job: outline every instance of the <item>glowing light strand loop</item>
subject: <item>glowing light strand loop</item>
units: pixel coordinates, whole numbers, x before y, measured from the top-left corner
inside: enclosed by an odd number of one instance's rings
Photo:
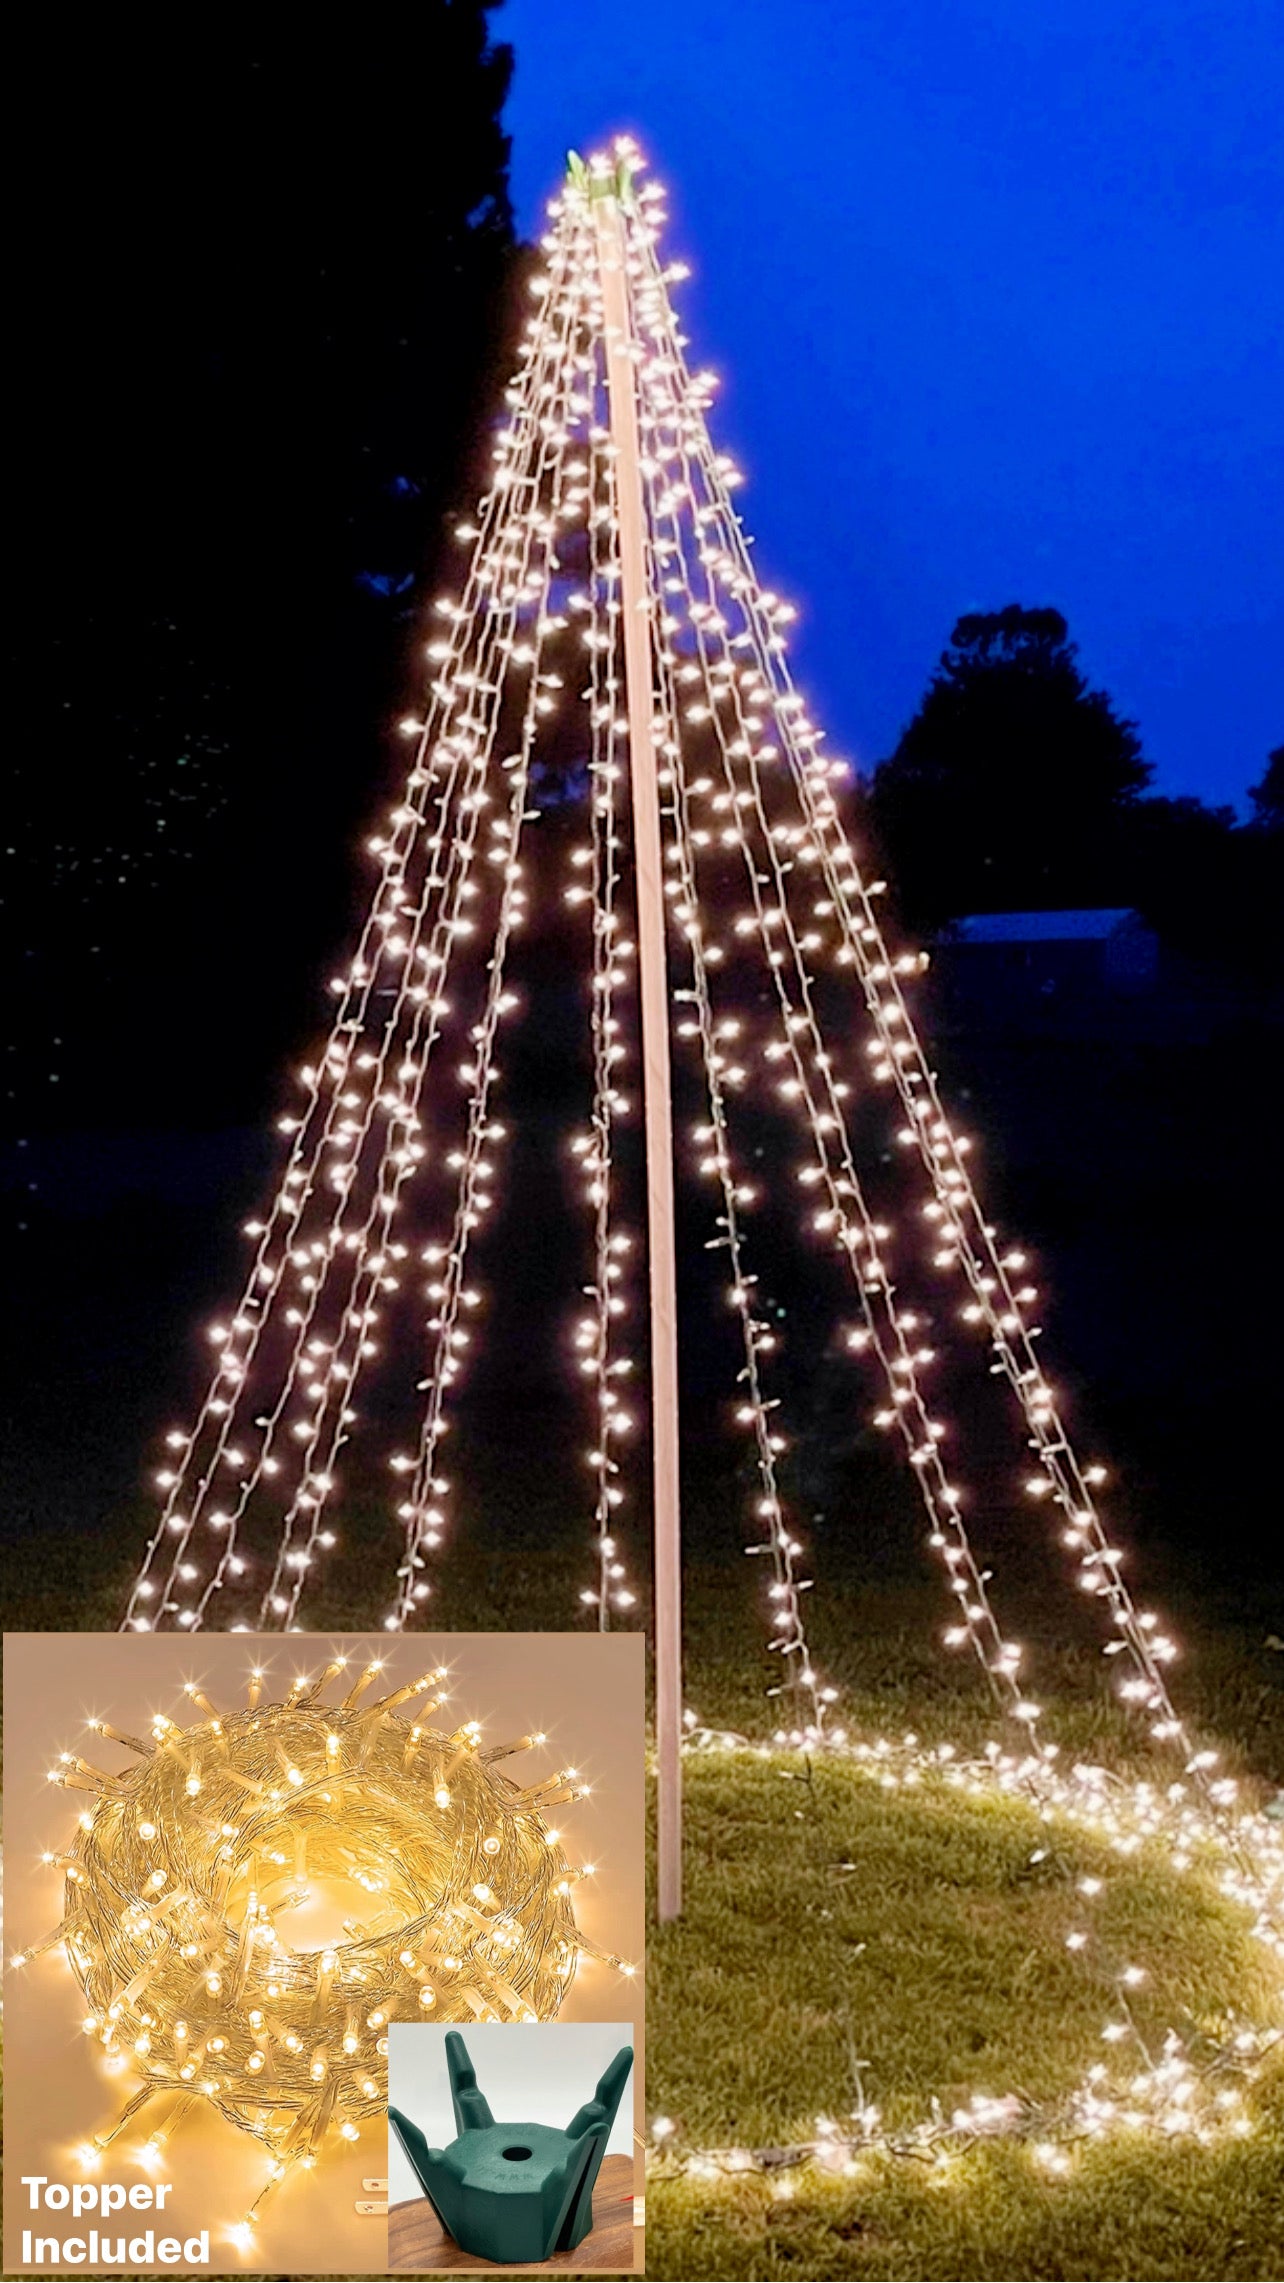
[[[576,1770],[564,1769],[524,1787],[498,1766],[544,1739],[533,1735],[485,1749],[477,1721],[448,1733],[429,1724],[444,1695],[445,1666],[371,1699],[382,1660],[368,1662],[341,1703],[325,1703],[322,1692],[350,1661],[340,1653],[316,1676],[301,1675],[282,1702],[261,1703],[262,1671],[251,1672],[246,1710],[220,1711],[188,1683],[187,1698],[207,1716],[189,1725],[157,1713],[150,1739],[127,1738],[101,1720],[90,1724],[139,1756],[119,1777],[64,1753],[49,1774],[55,1784],[97,1794],[62,1855],[46,1859],[64,1873],[64,1917],[53,1934],[10,1962],[20,1968],[61,1947],[84,1996],[83,2028],[110,2068],[142,2081],[82,2156],[91,2165],[150,2099],[171,2103],[143,2153],[156,2157],[185,2114],[202,2104],[263,2144],[268,2176],[240,2229],[252,2229],[264,2196],[295,2166],[306,2167],[386,2111],[387,2024],[394,2019],[533,2021],[557,2015],[582,1956],[603,1959],[627,1978],[635,1970],[578,1929],[572,1896],[583,1871],[569,1863],[546,1811],[584,1795]],[[344,1938],[319,1949],[296,1949],[276,1922],[309,1898],[312,1881],[331,1901],[354,1883],[364,1890],[358,1917],[344,1921]],[[400,1712],[418,1697],[426,1698],[412,1726]]]

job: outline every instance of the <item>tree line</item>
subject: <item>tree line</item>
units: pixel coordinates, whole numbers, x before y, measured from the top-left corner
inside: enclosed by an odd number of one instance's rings
[[[21,712],[0,845],[0,952],[11,989],[2,1083],[13,1123],[253,1116],[287,1046],[298,1003],[282,980],[314,972],[343,930],[352,840],[397,761],[393,725],[414,667],[410,634],[445,546],[445,518],[479,475],[515,332],[521,252],[513,229],[503,115],[513,56],[493,35],[490,0],[424,0],[407,15],[376,9],[355,20],[92,13],[75,27],[29,13],[9,46],[13,106],[26,131],[9,142],[13,340],[11,546],[20,592],[5,625]]]
[[[93,15],[67,40],[56,17],[29,16],[11,46],[11,74],[28,133],[11,143],[14,468],[10,542],[19,588],[5,628],[19,709],[0,852],[0,954],[10,989],[0,1086],[18,1132],[49,1124],[208,1122],[255,1117],[293,1040],[304,979],[318,971],[365,893],[349,855],[362,823],[402,760],[393,728],[411,678],[423,587],[445,557],[447,511],[475,492],[515,343],[527,253],[513,231],[503,113],[513,64],[488,0],[424,0],[411,16],[309,26]],[[1135,903],[1181,941],[1209,941],[1241,964],[1280,959],[1281,762],[1275,754],[1257,791],[1254,822],[1154,793],[1136,731],[1084,677],[1059,612],[1017,608],[961,619],[914,720],[866,790],[866,814],[915,931],[979,907]]]
[[[1120,716],[1107,693],[1090,686],[1060,611],[1016,605],[960,617],[917,712],[864,790],[866,813],[908,929],[929,934],[965,913],[1123,905],[1137,909],[1168,939],[1189,954],[1271,983],[1284,977],[1284,746],[1271,753],[1250,795],[1251,815],[1241,823],[1231,808],[1156,793],[1136,725]]]

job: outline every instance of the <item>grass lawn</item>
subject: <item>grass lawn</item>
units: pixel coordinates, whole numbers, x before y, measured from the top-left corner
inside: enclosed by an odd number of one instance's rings
[[[1048,1847],[1048,1830],[1019,1802],[884,1791],[840,1764],[817,1764],[807,1782],[788,1761],[689,1761],[688,1904],[682,1920],[653,1939],[648,1968],[649,2105],[673,2117],[694,2145],[770,2147],[813,2136],[817,2115],[852,2110],[858,2096],[852,2058],[889,2124],[913,2124],[939,2095],[948,2109],[979,2091],[1052,2100],[1102,2057],[1101,2024],[1116,2010],[1111,1983],[1064,1942],[1081,1917],[1074,1884],[1086,1873],[1105,1880],[1096,1923],[1111,1953],[1147,1962],[1138,2026],[1154,2049],[1164,2031],[1241,2007],[1270,2019],[1271,1986],[1244,1930],[1215,1896],[1140,1858],[1123,1867],[1103,1848],[1073,1836]],[[951,2160],[940,2174],[913,2160],[861,2159],[857,2177],[652,2179],[648,2195],[650,2272],[671,2277],[1275,2276],[1284,2244],[1284,2068],[1256,2106],[1257,2136],[1207,2152],[1129,2138],[1074,2156],[1069,2177],[1049,2178],[1028,2150],[990,2145]]]
[[[1092,1952],[1068,1952],[1079,1878],[1099,1873],[1106,1883],[1092,1920],[1110,1951],[1148,1969],[1135,2009],[1143,2036],[1215,2026],[1231,2009],[1268,2022],[1281,2001],[1236,1913],[1196,1877],[1178,1878],[1144,1851],[1124,1864],[1088,1836],[1044,1827],[1022,1802],[923,1790],[888,1794],[840,1762],[710,1755],[687,1760],[687,1905],[681,1922],[652,1935],[648,1964],[648,2109],[671,2117],[690,2146],[784,2146],[856,2106],[858,2087],[897,2125],[979,2092],[1054,2100],[1099,2059],[1114,1992]],[[1048,2177],[1027,2147],[979,2145],[934,2173],[912,2160],[861,2159],[857,2176],[667,2177],[661,2163],[648,2184],[648,2271],[655,2277],[1279,2277],[1284,2271],[1284,2052],[1251,2092],[1254,2134],[1209,2148],[1126,2135],[1075,2153],[1067,2177]],[[824,1664],[843,1684],[851,1731],[981,1746],[996,1723],[970,1672],[939,1652],[940,1600],[910,1575],[879,1584],[842,1578],[814,1597]],[[1284,1660],[1252,1613],[1234,1624],[1212,1614],[1201,1626],[1182,1697],[1265,1786],[1284,1781]],[[565,1560],[550,1558],[545,1518],[534,1513],[501,1530],[464,1529],[442,1576],[433,1619],[444,1628],[564,1627],[569,1599]],[[697,1558],[689,1574],[688,1695],[703,1720],[761,1737],[770,1732],[750,1564]],[[110,1624],[119,1609],[119,1561],[101,1548],[52,1541],[25,1547],[10,1593],[11,1625]],[[1146,1762],[1100,1686],[1098,1658],[1069,1632],[1041,1660],[1041,1691],[1064,1751],[1135,1772]],[[371,1549],[358,1526],[312,1626],[371,1625]]]

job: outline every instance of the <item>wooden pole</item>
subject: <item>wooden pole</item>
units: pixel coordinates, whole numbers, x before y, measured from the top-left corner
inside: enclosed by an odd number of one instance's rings
[[[614,456],[636,883],[647,1186],[654,1511],[654,1656],[657,1758],[657,1883],[659,1920],[676,1919],[682,1904],[682,1639],[676,1287],[672,1116],[664,897],[650,620],[632,322],[625,265],[626,239],[619,190],[594,189],[603,300],[610,430]]]

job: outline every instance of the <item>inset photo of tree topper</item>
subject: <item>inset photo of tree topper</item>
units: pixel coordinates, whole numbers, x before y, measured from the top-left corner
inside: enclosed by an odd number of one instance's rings
[[[459,2266],[573,2265],[579,2271],[626,2269],[642,2264],[642,2224],[641,2109],[628,2024],[543,2024],[520,2035],[515,2026],[461,2032],[432,2025],[399,2027],[392,2034],[389,2065],[390,2272],[446,2270]]]

